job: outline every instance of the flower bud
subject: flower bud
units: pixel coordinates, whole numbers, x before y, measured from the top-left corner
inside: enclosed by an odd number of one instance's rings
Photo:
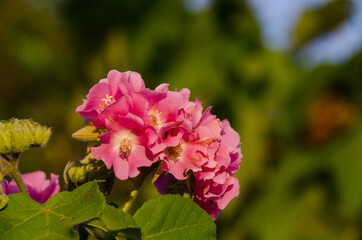
[[[0,184],[0,210],[1,210],[7,205],[8,199],[7,195],[3,192],[2,185]],[[3,177],[1,173],[0,174],[0,183],[1,183],[3,179]]]
[[[99,161],[95,159],[91,153],[83,159],[79,159],[68,162],[64,171],[64,178],[67,190],[73,190],[81,185],[90,181],[97,180],[101,180],[97,183],[99,184],[99,189],[104,195],[108,195],[111,192],[114,181],[114,175],[113,171],[107,168],[103,161]]]
[[[0,154],[13,154],[20,153],[30,148],[39,147],[44,147],[48,141],[50,137],[51,133],[51,129],[41,125],[31,119],[20,120],[15,118],[5,121],[0,121]]]
[[[1,193],[1,188],[0,191],[0,210],[2,210],[7,204],[8,200],[8,196],[2,192]]]

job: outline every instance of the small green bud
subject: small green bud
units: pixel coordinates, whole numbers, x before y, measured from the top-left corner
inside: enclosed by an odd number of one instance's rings
[[[0,193],[0,211],[7,205],[8,201],[8,196],[5,194],[1,192]]]
[[[31,148],[40,147],[44,147],[48,141],[50,137],[51,133],[51,129],[41,125],[31,119],[20,120],[15,118],[5,121],[0,121],[0,154],[14,154],[23,152]]]
[[[1,173],[0,174],[0,210],[1,210],[7,205],[8,201],[8,196],[4,193],[3,192],[1,182],[3,181],[3,177]]]
[[[68,162],[65,169],[63,174],[67,190],[73,190],[81,185],[90,181],[97,180],[101,180],[98,182],[100,191],[105,195],[107,195],[111,192],[113,185],[115,176],[112,169],[107,169],[106,165],[101,161],[96,160],[90,152],[84,159],[79,159]]]

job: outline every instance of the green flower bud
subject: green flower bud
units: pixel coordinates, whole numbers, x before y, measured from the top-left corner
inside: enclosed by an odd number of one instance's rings
[[[2,192],[0,192],[0,210],[1,210],[7,205],[8,201],[8,196],[6,195]]]
[[[107,195],[111,192],[113,185],[115,176],[112,169],[107,169],[106,165],[101,161],[96,160],[90,152],[84,159],[79,159],[68,162],[64,171],[64,178],[67,190],[72,190],[81,185],[90,181],[97,180],[101,180],[98,182],[100,191],[105,195]]]
[[[31,148],[40,147],[44,147],[48,141],[50,137],[51,133],[51,129],[41,125],[31,119],[20,120],[15,118],[13,118],[7,121],[0,121],[0,154],[14,154],[23,152]]]
[[[3,177],[1,173],[0,174],[0,210],[1,210],[7,205],[8,199],[7,195],[4,193],[3,192],[1,182],[3,181]]]

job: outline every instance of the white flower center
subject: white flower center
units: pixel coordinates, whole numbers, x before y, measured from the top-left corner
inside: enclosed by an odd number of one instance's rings
[[[113,96],[106,94],[106,97],[100,100],[105,101],[103,102],[105,103],[100,106],[104,108],[106,107],[113,103],[114,101]]]

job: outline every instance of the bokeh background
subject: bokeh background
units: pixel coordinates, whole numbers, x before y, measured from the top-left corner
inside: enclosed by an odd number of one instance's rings
[[[112,69],[123,71],[130,70],[140,72],[148,88],[154,88],[161,83],[170,83],[171,89],[187,88],[206,105],[214,106],[212,112],[222,119],[227,118],[240,134],[244,158],[237,176],[240,182],[240,195],[230,203],[217,220],[218,239],[225,240],[243,239],[254,240],[326,239],[357,240],[362,238],[362,126],[361,117],[362,95],[362,0],[247,0],[159,0],[145,1],[127,0],[89,1],[81,0],[0,0],[0,119],[31,118],[52,128],[53,134],[46,148],[25,152],[19,165],[23,173],[40,170],[61,175],[65,165],[70,160],[84,156],[86,144],[71,139],[71,134],[83,126],[83,119],[75,113],[76,107],[81,104],[89,89]],[[121,202],[126,196],[130,184],[126,182],[118,182],[109,199]],[[143,187],[140,202],[158,194],[149,181]]]

